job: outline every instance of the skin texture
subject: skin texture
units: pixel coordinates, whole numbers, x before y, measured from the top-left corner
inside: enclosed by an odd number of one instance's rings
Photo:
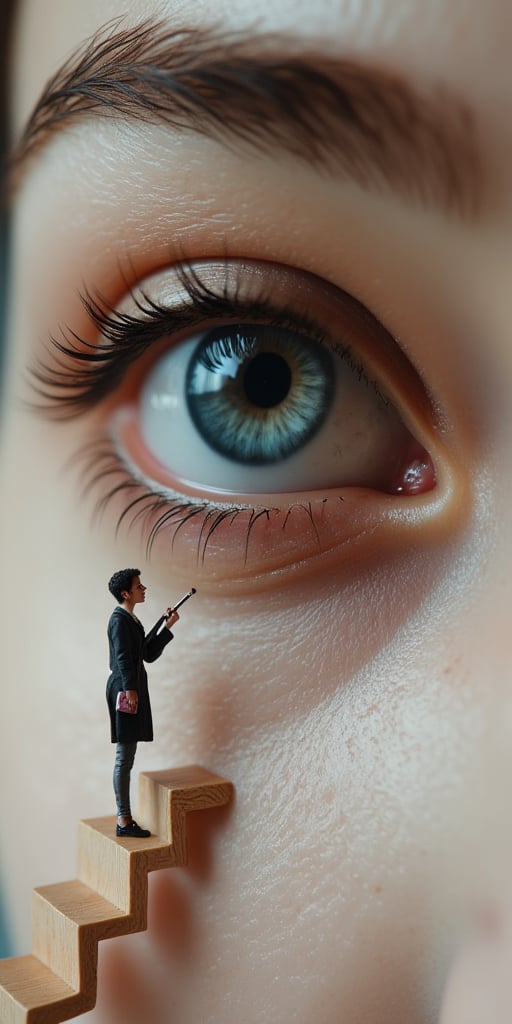
[[[102,949],[98,1008],[84,1020],[111,1024],[261,1021],[369,1024],[431,1024],[438,1020],[448,965],[477,912],[500,903],[512,854],[509,787],[512,759],[510,692],[512,349],[510,342],[510,171],[512,162],[510,52],[512,12],[504,0],[458,0],[318,3],[230,2],[215,5],[215,25],[235,31],[290,32],[321,54],[347,57],[400,74],[426,92],[447,87],[471,106],[490,200],[471,223],[374,188],[365,189],[305,167],[288,154],[240,153],[192,133],[177,136],[162,126],[84,122],[69,129],[34,156],[13,198],[11,305],[0,472],[3,483],[0,562],[8,588],[2,607],[3,680],[0,769],[12,781],[1,797],[0,865],[17,953],[29,949],[30,888],[73,876],[75,819],[110,812],[111,761],[102,686],[106,680],[104,630],[112,602],[103,583],[120,565],[140,565],[149,589],[145,626],[193,584],[199,592],[181,617],[169,663],[154,665],[151,676],[156,742],[138,751],[138,769],[202,762],[235,782],[235,807],[192,824],[190,868],[151,879],[149,932]],[[119,260],[128,256],[142,281],[178,260],[184,249],[191,259],[229,258],[272,261],[316,275],[351,293],[387,326],[433,399],[436,414],[425,415],[402,382],[394,382],[411,424],[434,459],[438,487],[411,500],[344,492],[345,504],[327,503],[320,550],[300,512],[286,534],[260,520],[245,564],[243,522],[221,527],[203,562],[195,563],[196,538],[184,528],[171,557],[170,538],[159,537],[149,561],[139,530],[115,532],[116,508],[91,525],[94,497],[81,495],[75,452],[105,428],[115,401],[63,426],[26,412],[19,398],[30,398],[24,370],[63,323],[85,330],[78,292],[85,282],[120,302]],[[123,12],[131,24],[155,13],[153,3],[90,0],[24,0],[20,6],[13,61],[13,132],[16,137],[48,77],[87,36]],[[160,3],[156,13],[176,26],[211,24],[211,4]]]

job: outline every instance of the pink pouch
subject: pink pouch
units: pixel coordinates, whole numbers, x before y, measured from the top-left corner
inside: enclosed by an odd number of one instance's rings
[[[136,714],[138,709],[136,704],[135,710],[129,705],[127,696],[125,691],[120,691],[117,696],[116,703],[116,710],[123,713],[130,714]]]

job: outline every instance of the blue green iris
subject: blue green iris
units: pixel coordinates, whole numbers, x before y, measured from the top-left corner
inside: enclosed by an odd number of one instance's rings
[[[287,329],[257,325],[229,325],[214,329],[202,338],[192,355],[187,369],[185,390],[190,415],[203,440],[214,450],[232,461],[245,464],[262,465],[275,463],[294,454],[309,441],[324,423],[334,397],[334,375],[333,356],[317,342]]]

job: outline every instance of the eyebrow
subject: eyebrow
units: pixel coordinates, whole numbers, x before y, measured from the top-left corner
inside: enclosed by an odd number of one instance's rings
[[[119,118],[166,125],[178,131],[195,131],[223,143],[277,156],[283,150],[322,173],[342,175],[366,189],[390,190],[421,206],[433,206],[462,219],[476,219],[482,206],[484,178],[473,113],[463,101],[441,85],[423,94],[398,73],[304,49],[304,40],[283,35],[226,35],[215,29],[168,29],[163,23],[151,21],[124,29],[118,21],[106,25],[69,58],[48,82],[9,157],[6,180],[14,188],[29,160],[56,134],[87,117]]]

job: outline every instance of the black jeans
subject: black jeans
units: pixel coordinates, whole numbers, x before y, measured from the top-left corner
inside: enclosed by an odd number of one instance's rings
[[[116,800],[118,817],[131,817],[130,800],[130,777],[137,748],[137,741],[126,743],[117,743],[113,778],[114,790]]]

